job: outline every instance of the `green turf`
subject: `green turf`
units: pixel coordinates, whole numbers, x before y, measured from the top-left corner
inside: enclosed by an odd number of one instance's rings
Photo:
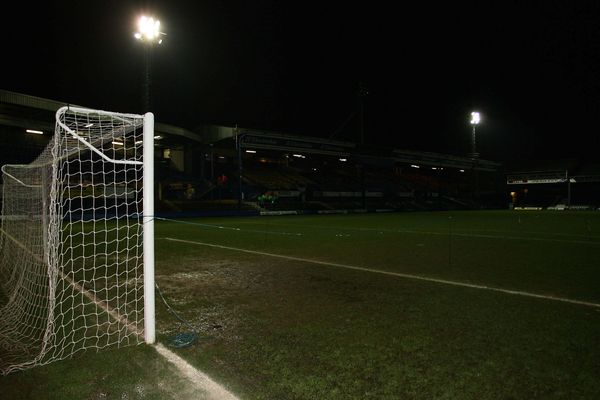
[[[199,219],[176,222],[156,221],[156,279],[172,306],[201,333],[198,344],[175,352],[245,399],[600,399],[600,308],[416,280],[237,251],[165,240],[172,238],[374,269],[404,273],[591,302],[600,303],[600,213],[502,212],[443,212],[364,215]],[[8,398],[187,398],[185,390],[177,394],[174,388],[186,386],[171,372],[163,377],[157,370],[169,370],[146,345],[121,350],[80,354],[73,359],[0,378],[0,393],[10,393]],[[184,330],[159,302],[157,312],[159,341],[167,344],[172,335]],[[156,374],[162,377],[163,387],[152,379]],[[144,387],[144,397],[135,388]]]
[[[600,260],[600,213],[572,213],[568,214],[500,212],[471,212],[443,213],[426,213],[334,216],[278,217],[194,221],[202,225],[167,222],[159,225],[156,236],[177,238],[344,264],[508,288],[590,301],[600,301],[598,260]],[[168,248],[189,246],[170,243],[162,247]]]
[[[87,399],[94,400],[117,399],[150,399],[154,400],[175,399],[204,399],[204,395],[195,393],[185,379],[181,377],[175,369],[167,363],[149,346],[135,346],[119,349],[107,350],[99,353],[91,352],[80,354],[73,359],[65,360],[21,372],[16,372],[0,378],[0,398],[9,400],[18,399],[54,400]]]

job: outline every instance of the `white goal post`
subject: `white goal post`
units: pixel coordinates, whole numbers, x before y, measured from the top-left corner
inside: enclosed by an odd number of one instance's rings
[[[2,165],[2,212],[0,234],[0,375],[73,356],[80,351],[155,342],[154,295],[154,213],[153,169],[154,151],[154,114],[139,115],[118,113],[74,107],[63,107],[56,112],[56,126],[54,136],[42,153],[28,165]]]

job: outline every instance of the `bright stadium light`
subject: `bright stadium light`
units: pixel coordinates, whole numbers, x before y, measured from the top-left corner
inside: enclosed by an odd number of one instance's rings
[[[153,17],[141,16],[137,22],[137,31],[133,34],[136,39],[144,44],[144,61],[145,69],[144,74],[143,97],[143,111],[148,112],[152,106],[151,103],[151,57],[152,49],[157,45],[162,44],[162,36],[166,35],[166,33],[160,31],[161,27],[161,22]]]
[[[481,117],[479,112],[473,111],[475,112],[471,112],[471,118],[470,123],[472,126],[472,139],[471,148],[472,146],[470,157],[473,159],[478,159],[479,155],[476,150],[476,127],[481,121]]]
[[[141,16],[138,22],[138,31],[134,35],[135,38],[139,40],[152,43],[155,42],[159,44],[162,43],[162,39],[160,39],[160,35],[164,35],[166,34],[160,31],[160,21],[151,17]]]
[[[43,135],[43,131],[31,129],[27,129],[26,132],[29,133],[41,135]]]

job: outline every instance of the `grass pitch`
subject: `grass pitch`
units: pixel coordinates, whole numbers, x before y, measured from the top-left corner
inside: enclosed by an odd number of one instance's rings
[[[440,212],[349,215],[242,218],[156,221],[156,279],[171,306],[197,329],[201,339],[193,346],[175,352],[244,399],[597,399],[600,393],[600,306],[600,259],[600,213],[579,212]],[[14,398],[193,398],[184,382],[144,345],[115,351],[83,354],[73,359],[0,378],[0,392]],[[370,272],[366,269],[403,274],[589,303],[585,305]],[[187,329],[175,320],[162,304],[157,304],[158,340],[168,345],[171,335]]]

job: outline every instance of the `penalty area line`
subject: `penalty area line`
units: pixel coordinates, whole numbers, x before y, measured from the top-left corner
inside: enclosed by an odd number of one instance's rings
[[[600,308],[600,303],[595,303],[553,296],[500,288],[457,281],[434,278],[418,275],[401,273],[363,267],[297,257],[238,248],[195,241],[165,237],[160,239],[183,243],[192,244],[254,254],[296,261],[328,266],[392,276],[403,278],[461,287],[484,290],[520,296],[561,302],[566,303],[591,307]]]

